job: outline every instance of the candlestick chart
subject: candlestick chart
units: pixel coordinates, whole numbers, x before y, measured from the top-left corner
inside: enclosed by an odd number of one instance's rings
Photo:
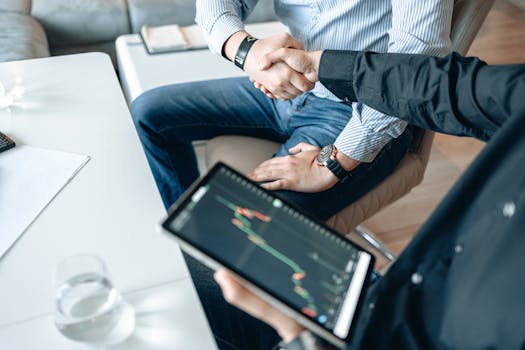
[[[178,231],[182,231],[189,241],[198,243],[201,248],[222,263],[244,276],[249,276],[251,280],[304,314],[315,319],[329,329],[334,327],[341,310],[342,303],[348,290],[359,254],[356,248],[344,240],[336,236],[278,199],[232,173],[218,172],[200,193],[191,200],[185,210],[192,214],[180,215],[180,220],[173,223]]]

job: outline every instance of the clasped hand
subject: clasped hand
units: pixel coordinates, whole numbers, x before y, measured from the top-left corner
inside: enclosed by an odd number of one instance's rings
[[[287,33],[283,33],[256,41],[252,47],[246,59],[244,68],[253,84],[269,97],[284,100],[288,100],[296,97],[303,93],[312,89],[318,79],[317,74],[317,69],[321,51],[313,52],[305,52],[302,44]]]

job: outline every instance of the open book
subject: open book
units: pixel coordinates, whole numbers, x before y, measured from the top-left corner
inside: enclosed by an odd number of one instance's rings
[[[147,50],[150,54],[195,49],[204,49],[208,47],[205,37],[201,30],[197,25],[187,26],[181,26],[174,24],[170,25],[156,26],[143,26],[140,33],[145,46]]]

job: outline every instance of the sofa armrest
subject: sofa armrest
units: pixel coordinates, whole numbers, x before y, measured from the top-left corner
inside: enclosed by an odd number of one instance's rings
[[[49,56],[48,46],[46,36],[42,27],[38,22],[28,15],[22,13],[12,12],[0,12],[0,46],[0,62],[45,57]]]

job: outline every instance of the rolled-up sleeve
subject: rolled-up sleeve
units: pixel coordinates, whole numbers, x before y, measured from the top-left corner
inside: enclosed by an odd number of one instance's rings
[[[252,11],[258,0],[245,0],[241,1],[237,0],[196,0],[196,22],[204,32],[207,37],[208,44],[211,51],[221,56],[223,45],[230,36],[239,31],[244,30],[244,26],[243,22]]]
[[[450,30],[454,0],[434,0],[418,1],[392,0],[392,27],[389,33],[389,41],[388,52],[397,53],[409,53],[442,56],[451,51]],[[402,134],[407,123],[392,116],[388,116],[361,103],[353,103],[352,118],[335,142],[336,147],[348,156],[362,162],[371,162],[388,142]]]

